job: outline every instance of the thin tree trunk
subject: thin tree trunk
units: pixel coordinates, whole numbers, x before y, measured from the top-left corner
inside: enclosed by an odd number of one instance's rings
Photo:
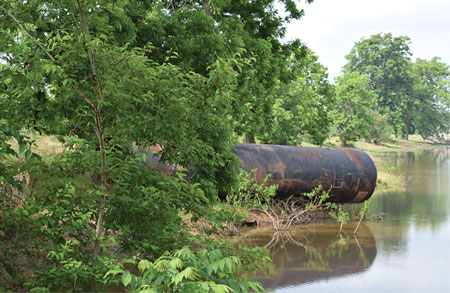
[[[208,0],[205,0],[202,5],[203,10],[204,10],[206,15],[211,16],[213,16],[212,12],[211,5]]]
[[[94,247],[93,256],[93,273],[91,276],[91,289],[95,292],[95,282],[94,277],[97,260],[102,241],[105,208],[107,191],[107,169],[105,149],[105,143],[101,121],[101,103],[97,103],[93,108],[95,123],[95,130],[99,143],[102,172],[101,173],[101,186],[104,192],[101,197],[100,201],[97,221],[96,226]],[[98,102],[104,101],[98,75],[96,71],[94,52],[90,48],[86,48],[89,58],[92,75],[92,79],[97,95]],[[79,10],[82,28],[86,42],[90,42],[89,29],[86,23],[83,11],[83,7],[80,0],[77,0],[77,4]]]

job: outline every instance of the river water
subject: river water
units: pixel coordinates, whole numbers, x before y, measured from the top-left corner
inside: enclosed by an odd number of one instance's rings
[[[450,292],[450,148],[441,148],[414,153],[410,152],[380,155],[386,164],[396,173],[403,176],[407,183],[405,192],[374,192],[369,214],[384,218],[380,221],[368,221],[361,226],[356,237],[352,236],[356,223],[345,224],[343,233],[339,234],[339,225],[331,222],[296,226],[287,231],[274,234],[270,228],[259,228],[249,232],[246,242],[270,248],[274,266],[271,271],[258,277],[267,291],[276,292]]]

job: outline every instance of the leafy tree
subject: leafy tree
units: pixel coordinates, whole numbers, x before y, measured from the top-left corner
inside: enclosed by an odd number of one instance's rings
[[[183,239],[183,230],[180,226],[182,214],[191,214],[194,220],[208,214],[208,205],[215,200],[218,186],[225,190],[233,185],[237,161],[230,151],[233,142],[231,129],[228,121],[238,74],[239,56],[214,60],[206,76],[184,70],[170,63],[157,64],[145,54],[154,47],[131,47],[136,30],[127,1],[100,1],[92,2],[76,0],[68,2],[46,1],[3,1],[0,6],[0,49],[5,65],[1,67],[0,104],[6,106],[0,110],[9,128],[1,121],[2,141],[16,135],[10,130],[31,127],[44,133],[58,135],[68,146],[67,152],[56,162],[40,162],[28,167],[33,179],[42,185],[24,205],[12,211],[2,208],[0,222],[8,232],[19,234],[16,240],[18,249],[10,251],[19,254],[29,251],[34,258],[38,277],[27,286],[45,286],[53,290],[94,290],[107,269],[118,265],[111,250],[115,245],[105,242],[109,235],[119,235],[119,246],[157,255],[162,251],[180,246]],[[183,177],[171,178],[147,169],[141,157],[136,158],[131,149],[132,144],[142,147],[161,145],[161,160],[188,167],[191,171],[191,181],[186,181]],[[49,180],[38,180],[43,170],[57,173]]]
[[[374,109],[376,105],[376,94],[370,89],[369,78],[356,72],[351,72],[337,78],[336,95],[336,100],[337,106],[333,113],[334,118],[339,136],[342,146],[351,146],[351,141],[355,141],[362,138],[370,139],[370,125],[373,124],[373,118],[368,110],[369,109]]]
[[[21,1],[7,0],[0,3],[0,51],[1,63],[0,100],[2,119],[0,123],[1,151],[11,152],[6,140],[13,136],[19,141],[19,153],[31,154],[26,149],[30,143],[19,133],[19,129],[31,129],[47,135],[56,135],[65,145],[66,151],[58,157],[23,163],[33,179],[33,187],[25,196],[23,204],[14,209],[0,207],[1,236],[9,237],[14,249],[7,250],[7,261],[19,257],[33,267],[36,277],[25,284],[26,288],[45,289],[57,291],[98,290],[100,284],[111,284],[111,277],[102,278],[109,269],[124,269],[116,252],[143,254],[157,258],[165,251],[181,247],[189,241],[183,216],[195,222],[202,217],[220,223],[220,216],[209,208],[216,198],[217,190],[230,191],[236,183],[237,158],[230,152],[235,130],[239,135],[247,134],[249,140],[264,136],[266,116],[272,112],[273,103],[280,85],[284,87],[295,79],[295,72],[289,68],[307,53],[298,41],[283,45],[280,40],[284,33],[283,25],[292,19],[299,19],[303,13],[292,0],[283,0],[287,13],[284,18],[277,15],[273,1],[112,1]],[[145,156],[137,156],[132,147],[142,150],[155,145],[160,147],[158,155],[164,163],[182,165],[180,171],[189,169],[189,180],[181,172],[170,178],[146,167]],[[323,80],[325,70],[316,64],[316,57],[310,57],[299,68],[312,68],[305,75],[306,83],[294,90],[309,92],[308,105],[315,105],[319,112],[325,109],[321,101],[315,103],[312,92],[325,96],[326,91],[311,83],[316,77]],[[308,119],[309,126],[301,126],[314,137],[311,127],[313,119]],[[227,270],[224,278],[241,271]],[[0,177],[8,173],[0,167]]]
[[[283,45],[280,40],[284,35],[285,31],[284,24],[293,19],[301,19],[303,12],[294,1],[288,0],[281,1],[285,8],[286,16],[282,17],[278,15],[274,5],[276,1],[259,0],[251,1],[171,1],[160,2],[152,7],[151,14],[142,15],[136,18],[143,21],[135,22],[138,28],[136,42],[142,47],[150,41],[155,48],[146,52],[151,58],[159,63],[163,63],[171,52],[176,52],[179,57],[170,61],[186,72],[192,71],[207,76],[209,68],[217,58],[229,58],[236,52],[241,52],[241,66],[231,112],[233,120],[233,129],[239,136],[245,136],[248,142],[254,142],[256,138],[262,139],[266,130],[265,124],[268,116],[272,111],[274,100],[279,94],[278,89],[279,84],[289,83],[296,79],[288,70],[291,53],[301,47],[299,40]]]
[[[302,48],[302,51],[298,50],[296,55],[294,52],[290,59],[291,63],[289,67],[290,73],[297,78],[292,82],[284,84],[280,82],[279,86],[278,94],[275,98],[272,114],[267,117],[265,124],[265,134],[261,141],[265,143],[284,144],[300,144],[305,138],[309,141],[320,146],[329,135],[332,120],[329,114],[330,110],[334,107],[334,97],[333,88],[328,82],[327,77],[326,68],[317,61],[317,57],[311,50]]]
[[[411,55],[409,47],[410,39],[404,36],[394,37],[389,33],[387,34],[376,34],[367,39],[362,39],[358,42],[356,42],[350,53],[346,57],[348,62],[343,69],[344,73],[351,72],[359,72],[369,78],[370,87],[377,95],[378,109],[380,113],[388,115],[390,122],[394,127],[394,131],[396,135],[402,135],[406,138],[414,132],[413,121],[416,103],[412,94],[413,88],[413,81],[410,58]]]
[[[414,125],[416,132],[424,138],[436,137],[443,134],[448,133],[449,129],[450,113],[450,75],[449,66],[441,62],[439,58],[436,57],[430,60],[426,60],[418,58],[413,64],[414,82],[414,94],[419,105],[414,121]]]

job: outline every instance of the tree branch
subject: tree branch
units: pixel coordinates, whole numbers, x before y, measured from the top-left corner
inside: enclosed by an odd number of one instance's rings
[[[36,38],[31,35],[22,25],[17,19],[16,17],[3,7],[0,8],[9,16],[10,16],[17,25],[31,40],[35,41],[37,46],[49,57],[49,59],[56,63],[57,61],[54,56],[43,47]],[[78,88],[74,82],[72,82],[71,87],[86,101],[93,110],[97,108],[96,107],[93,103],[93,102],[88,99]],[[61,81],[62,80],[66,79],[64,77],[60,77]],[[67,74],[65,70],[63,71]]]
[[[102,95],[102,94],[100,85],[98,75],[96,71],[95,60],[93,52],[88,46],[87,50],[90,62],[92,74],[93,74],[93,82],[95,86],[97,93],[98,97],[102,102],[104,99]],[[83,12],[83,7],[79,0],[77,0],[82,26],[82,29],[84,33],[85,39],[88,43],[90,41],[89,36],[89,29],[86,23]],[[100,104],[99,107],[101,106]]]
[[[16,18],[16,17],[3,7],[1,7],[2,10],[10,16],[13,20],[19,27],[31,40],[35,41],[38,46],[39,46],[53,62],[56,62],[56,59],[40,44],[38,40],[31,35],[21,24]]]

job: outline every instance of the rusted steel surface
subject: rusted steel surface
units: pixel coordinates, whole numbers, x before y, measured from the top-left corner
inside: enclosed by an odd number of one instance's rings
[[[289,146],[276,145],[240,144],[233,147],[231,151],[239,158],[242,168],[248,171],[256,169],[256,182],[261,183],[267,174],[272,174],[267,184],[278,184],[277,198],[286,198],[292,195],[300,196],[304,193],[310,192],[321,184],[323,189],[330,192],[332,202],[345,203],[355,203],[367,200],[372,194],[375,188],[377,176],[377,170],[371,158],[364,151],[353,149],[345,149]],[[137,156],[146,156],[147,166],[171,176],[175,175],[179,166],[160,162],[160,158],[147,152],[139,153],[138,151]],[[154,151],[160,151],[155,147]]]
[[[241,160],[241,167],[248,171],[257,168],[256,179],[257,183],[261,183],[267,174],[271,174],[268,184],[278,184],[277,198],[286,198],[292,195],[299,196],[304,193],[310,192],[321,184],[323,189],[330,192],[332,202],[347,203],[355,203],[367,200],[372,194],[376,186],[377,170],[371,158],[364,151],[353,149],[344,149],[288,146],[274,145],[240,144],[233,147],[232,152]]]

